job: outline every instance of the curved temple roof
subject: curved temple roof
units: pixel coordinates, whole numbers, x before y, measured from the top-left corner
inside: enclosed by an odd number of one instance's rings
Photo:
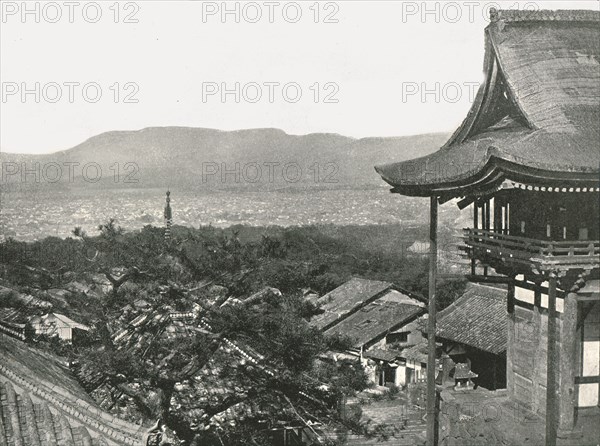
[[[408,195],[459,197],[469,193],[493,189],[507,179],[542,185],[555,184],[580,186],[597,185],[600,170],[600,11],[492,11],[490,24],[486,29],[485,79],[465,120],[441,149],[430,155],[408,161],[376,166],[377,172],[393,187],[392,191]]]

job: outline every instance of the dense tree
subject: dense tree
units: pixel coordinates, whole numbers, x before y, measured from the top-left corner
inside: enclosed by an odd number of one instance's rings
[[[47,271],[47,282],[54,283],[65,273],[104,275],[112,285],[111,294],[85,300],[98,344],[69,352],[78,361],[80,374],[89,378],[89,389],[106,386],[117,404],[124,400],[134,405],[141,417],[164,422],[189,441],[201,441],[201,445],[224,444],[270,444],[264,434],[266,426],[295,425],[322,420],[338,423],[337,404],[342,397],[365,388],[367,381],[361,367],[353,361],[325,362],[316,359],[328,349],[342,350],[350,344],[348,339],[326,337],[306,322],[319,309],[302,297],[302,289],[307,288],[326,293],[354,275],[395,282],[418,293],[426,290],[426,262],[418,259],[406,261],[402,252],[366,248],[345,234],[339,238],[315,227],[264,230],[173,227],[171,241],[166,244],[163,229],[148,226],[137,232],[126,233],[112,219],[98,227],[98,235],[89,235],[76,227],[70,240],[51,239],[29,244],[8,240],[0,245],[4,268],[32,268],[37,271]],[[218,421],[223,414],[245,405],[264,409],[234,425]],[[220,398],[203,398],[202,382],[214,375],[225,388]],[[194,312],[194,318],[187,317],[183,335],[172,336],[173,314]],[[461,287],[452,285],[440,301],[451,301]],[[267,286],[278,288],[282,293],[255,293]],[[36,257],[35,250],[42,248],[49,253]]]

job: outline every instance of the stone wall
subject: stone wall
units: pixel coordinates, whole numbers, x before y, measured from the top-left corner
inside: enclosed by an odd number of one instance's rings
[[[544,424],[542,419],[531,413],[523,406],[511,404],[505,391],[490,392],[486,391],[467,391],[462,393],[446,390],[441,393],[438,436],[438,446],[542,446],[544,442]]]

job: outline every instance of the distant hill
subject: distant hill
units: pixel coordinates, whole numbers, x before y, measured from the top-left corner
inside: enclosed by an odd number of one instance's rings
[[[70,149],[46,155],[28,155],[0,153],[0,161],[17,163],[20,170],[24,161],[29,168],[39,162],[40,178],[38,187],[52,187],[63,188],[84,186],[105,187],[161,187],[170,186],[221,189],[248,187],[279,189],[289,187],[370,187],[383,184],[373,168],[376,164],[405,160],[429,154],[445,143],[450,135],[443,133],[398,137],[356,139],[336,134],[319,133],[304,135],[290,135],[279,129],[256,129],[232,131],[182,127],[153,127],[135,131],[112,131],[95,136]],[[2,180],[4,191],[23,187],[23,182],[30,186],[35,182],[34,174],[29,173],[24,182],[20,175],[6,175]],[[102,172],[100,181],[94,181],[99,175],[98,165]],[[69,181],[69,165],[74,177]],[[16,166],[3,169],[3,175]],[[83,167],[87,165],[86,176],[82,175]],[[59,175],[61,181],[53,182]]]

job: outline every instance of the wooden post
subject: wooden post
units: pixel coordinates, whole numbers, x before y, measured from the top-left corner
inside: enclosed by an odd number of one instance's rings
[[[477,201],[473,201],[473,228],[476,232],[478,229],[478,216],[479,208],[477,204]],[[471,251],[472,255],[471,262],[471,275],[475,276],[476,272],[476,261],[474,253],[474,247]]]
[[[493,217],[494,225],[493,223],[494,228],[494,232],[501,234],[503,233],[503,229],[502,208],[503,208],[502,201],[499,197],[494,197],[494,206]]]
[[[430,227],[429,234],[430,238],[429,269],[428,334],[428,351],[427,374],[427,446],[435,446],[437,442],[437,414],[436,405],[437,401],[435,377],[436,373],[436,297],[437,259],[437,236],[438,202],[437,197],[433,196],[430,199]]]
[[[513,367],[515,347],[515,285],[514,281],[516,276],[512,275],[509,277],[507,303],[508,321],[507,353],[506,354],[507,367],[506,372],[506,380],[507,392],[512,399],[515,399],[514,378],[514,372]]]
[[[484,202],[485,216],[484,229],[488,231],[492,230],[491,229],[490,220],[490,198],[489,198]]]
[[[485,215],[481,217],[484,220],[483,224],[484,228],[487,232],[491,230],[490,225],[490,203],[491,199],[489,197],[484,203],[484,211]],[[488,265],[484,266],[483,271],[484,276],[488,277]]]
[[[545,442],[546,446],[556,446],[557,434],[557,374],[559,367],[557,344],[557,326],[556,295],[557,279],[556,275],[553,271],[549,277],[547,337],[547,356],[546,373],[547,377],[546,398],[546,438]]]
[[[570,436],[577,435],[574,431],[576,422],[575,415],[575,408],[577,401],[577,395],[575,381],[578,371],[576,365],[578,361],[578,354],[577,344],[579,339],[577,326],[578,316],[578,305],[576,293],[570,293],[564,297],[564,308],[562,318],[562,323],[560,349],[559,357],[560,359],[560,395],[558,409],[558,436]]]

